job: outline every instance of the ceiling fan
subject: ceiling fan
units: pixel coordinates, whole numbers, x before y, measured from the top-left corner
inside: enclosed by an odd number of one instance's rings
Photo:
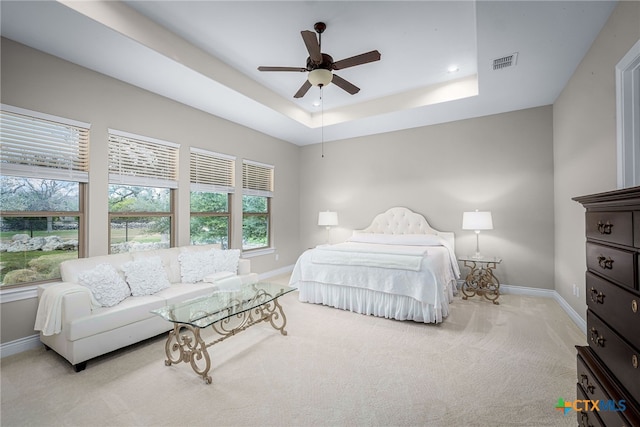
[[[308,78],[296,93],[293,98],[302,98],[312,86],[317,86],[322,87],[332,83],[341,88],[352,95],[358,93],[360,89],[351,83],[332,72],[334,70],[341,70],[347,68],[380,60],[382,54],[375,50],[334,62],[332,56],[321,52],[321,40],[322,34],[326,28],[326,24],[322,22],[318,22],[313,26],[318,35],[318,39],[312,31],[305,30],[301,32],[302,37],[309,54],[306,63],[306,67],[259,66],[258,71],[281,71],[308,72]]]

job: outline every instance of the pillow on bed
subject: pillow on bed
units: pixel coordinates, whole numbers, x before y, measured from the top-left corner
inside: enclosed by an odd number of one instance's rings
[[[354,232],[352,236],[348,241],[353,242],[381,244],[419,246],[439,246],[443,245],[443,239],[437,235],[431,234],[404,234],[394,235],[390,234],[368,233]]]

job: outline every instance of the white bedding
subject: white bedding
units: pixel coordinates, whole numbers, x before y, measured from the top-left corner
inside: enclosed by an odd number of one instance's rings
[[[315,282],[327,284],[358,287],[386,293],[408,296],[421,302],[440,306],[445,294],[446,287],[455,281],[456,277],[450,263],[448,249],[442,246],[423,248],[425,254],[418,257],[414,255],[391,255],[394,266],[390,269],[389,262],[381,261],[377,266],[372,263],[376,258],[385,256],[380,245],[368,244],[358,244],[357,249],[349,250],[349,243],[334,245],[338,247],[324,247],[308,250],[298,259],[290,280],[291,286],[297,286],[297,282]],[[418,269],[408,268],[400,268],[402,263],[396,262],[398,257],[404,257],[419,261]],[[325,254],[335,254],[330,263],[316,261],[325,259]],[[368,262],[359,262],[366,259]]]
[[[452,232],[449,240],[438,236],[438,232],[430,228],[422,216],[402,208],[394,208],[378,216],[372,225],[378,227],[374,232],[355,232],[350,241],[334,245],[324,245],[305,251],[296,262],[289,285],[299,288],[299,299],[305,302],[318,303],[361,313],[402,320],[411,320],[428,323],[441,321],[449,314],[448,305],[452,300],[459,271],[452,245]],[[388,218],[398,219],[399,214],[408,225],[404,228],[420,229],[418,233],[397,233],[391,228],[380,228],[379,224],[394,224]],[[415,220],[411,215],[420,217]]]

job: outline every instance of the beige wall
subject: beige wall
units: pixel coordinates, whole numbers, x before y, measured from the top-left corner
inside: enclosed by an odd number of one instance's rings
[[[585,285],[584,208],[570,198],[615,189],[617,174],[615,66],[628,51],[640,38],[640,2],[623,1],[618,4],[554,105],[554,199],[556,228],[555,245],[555,289],[581,316],[585,317],[586,305],[584,297]],[[573,284],[579,285],[581,291],[579,298],[573,295]]]
[[[504,258],[497,272],[502,283],[553,290],[553,182],[552,107],[547,106],[503,114],[325,144],[325,158],[321,157],[319,145],[301,148],[300,234],[304,248],[325,242],[326,232],[316,224],[319,210],[334,210],[338,212],[340,227],[331,230],[332,241],[340,241],[350,236],[352,230],[366,227],[376,214],[395,206],[404,206],[425,216],[435,229],[455,232],[457,255],[472,254],[475,250],[475,233],[461,230],[463,212],[476,209],[493,211],[494,230],[481,233],[481,252]]]
[[[1,102],[7,104],[81,121],[91,123],[91,146],[88,221],[89,256],[106,254],[108,250],[107,163],[107,128],[111,128],[170,141],[180,144],[180,171],[188,171],[189,149],[193,146],[237,156],[237,185],[241,185],[241,162],[243,158],[274,165],[276,189],[272,204],[273,218],[272,231],[277,253],[251,258],[252,270],[259,273],[270,271],[293,264],[299,255],[298,214],[298,169],[299,147],[194,109],[2,38]],[[35,300],[1,304],[1,339],[3,343],[34,334]],[[179,226],[177,241],[179,245],[189,244],[189,178],[187,173],[180,173],[177,217]],[[233,219],[233,247],[241,247],[241,198],[236,196],[233,208],[236,213]]]

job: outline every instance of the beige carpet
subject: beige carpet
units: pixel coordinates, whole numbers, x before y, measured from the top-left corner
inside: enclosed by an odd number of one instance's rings
[[[575,415],[564,416],[553,408],[559,398],[575,398],[575,344],[584,345],[587,340],[554,300],[504,294],[498,306],[478,298],[466,301],[456,298],[449,318],[440,326],[382,319],[299,302],[295,292],[281,298],[288,320],[288,336],[283,336],[266,324],[261,324],[210,348],[213,362],[213,384],[207,385],[185,364],[164,367],[164,337],[158,337],[89,362],[86,370],[75,374],[69,364],[54,353],[39,349],[4,358],[1,362],[1,426],[268,426],[575,426]]]

